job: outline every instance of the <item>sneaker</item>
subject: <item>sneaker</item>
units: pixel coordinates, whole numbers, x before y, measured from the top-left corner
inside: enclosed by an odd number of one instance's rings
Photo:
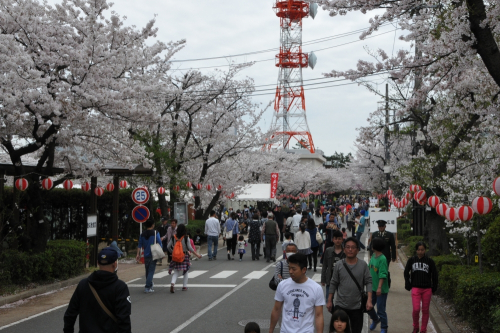
[[[154,293],[154,292],[153,288],[150,288],[149,291],[149,293]]]
[[[380,333],[387,333],[387,329],[381,329]]]
[[[372,321],[372,323],[369,328],[370,330],[374,330],[378,325],[381,321],[380,317],[377,321]]]
[[[147,293],[145,294],[149,293],[150,288],[149,290],[149,288],[145,288],[144,293]]]
[[[210,258],[207,260],[211,261],[214,259]]]
[[[182,291],[187,291],[188,289],[188,287],[184,287],[183,286]]]
[[[170,291],[170,293],[175,293],[174,284],[171,284]]]

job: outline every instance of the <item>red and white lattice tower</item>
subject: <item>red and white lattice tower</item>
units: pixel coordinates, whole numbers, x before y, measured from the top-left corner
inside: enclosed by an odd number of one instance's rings
[[[277,0],[273,8],[280,19],[281,32],[280,37],[280,52],[276,57],[276,67],[280,68],[274,106],[275,112],[273,117],[272,126],[276,131],[273,138],[278,136],[282,138],[281,146],[285,149],[289,149],[291,139],[298,141],[301,146],[314,153],[315,149],[312,137],[307,123],[304,90],[303,85],[302,68],[308,67],[310,60],[313,60],[310,67],[314,67],[315,59],[311,59],[308,54],[302,52],[302,19],[310,15],[314,18],[317,8],[317,4],[303,1],[291,0]]]

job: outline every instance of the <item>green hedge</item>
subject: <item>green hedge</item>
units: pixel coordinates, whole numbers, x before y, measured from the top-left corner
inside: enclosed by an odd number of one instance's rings
[[[13,284],[22,285],[33,282],[40,282],[55,279],[59,280],[68,278],[82,273],[85,265],[86,244],[84,242],[69,240],[48,241],[47,250],[42,253],[35,253],[21,252],[14,250],[7,250],[0,253],[0,285],[6,285]]]
[[[455,304],[455,307],[459,314],[465,318],[473,327],[479,330],[483,329],[489,332],[500,332],[499,327],[494,325],[492,318],[496,315],[498,304],[500,304],[500,273],[496,272],[482,274],[477,271],[470,271],[466,274],[460,276],[457,280],[456,294],[453,299]]]
[[[490,226],[481,242],[482,244],[483,253],[487,259],[491,263],[495,263],[497,266],[497,270],[500,269],[497,264],[500,263],[500,215],[495,220]]]
[[[436,256],[432,257],[436,265],[438,271],[440,272],[442,269],[443,265],[451,265],[456,266],[461,264],[460,258],[454,255],[450,254],[451,255],[446,255]]]

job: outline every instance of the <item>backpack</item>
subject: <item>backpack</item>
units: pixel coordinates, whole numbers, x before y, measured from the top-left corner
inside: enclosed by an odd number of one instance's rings
[[[179,239],[178,240],[176,236],[174,236],[176,241],[172,253],[172,261],[180,263],[184,262],[185,255],[183,249],[182,242],[183,236]]]

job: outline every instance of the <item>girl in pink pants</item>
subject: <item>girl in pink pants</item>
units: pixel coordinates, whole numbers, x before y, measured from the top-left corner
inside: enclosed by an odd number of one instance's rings
[[[426,333],[429,319],[429,307],[432,295],[437,290],[438,282],[438,273],[434,261],[425,255],[426,251],[426,245],[422,242],[417,242],[415,249],[417,255],[409,259],[406,265],[404,273],[405,281],[405,288],[411,291],[413,307],[413,333]],[[419,322],[420,310],[422,313],[421,327],[419,331]]]

